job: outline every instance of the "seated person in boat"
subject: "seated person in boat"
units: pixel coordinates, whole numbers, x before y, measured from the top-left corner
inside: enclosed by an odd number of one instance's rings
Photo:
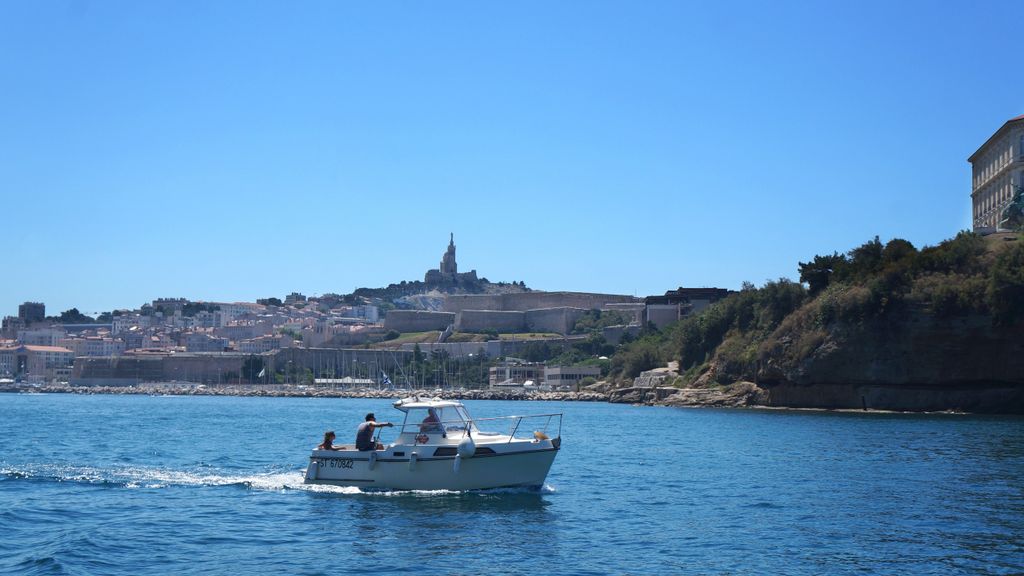
[[[335,447],[333,445],[333,441],[336,437],[335,431],[328,431],[324,433],[324,438],[322,443],[315,448],[318,450],[340,450],[343,448]]]
[[[373,437],[375,428],[386,427],[391,427],[394,425],[390,422],[380,423],[376,423],[374,413],[368,413],[365,418],[364,422],[358,426],[356,438],[356,448],[360,451],[382,450],[384,448],[382,444],[374,441]]]
[[[427,415],[421,423],[420,430],[423,433],[439,433],[443,431],[440,421],[434,408],[429,408]]]

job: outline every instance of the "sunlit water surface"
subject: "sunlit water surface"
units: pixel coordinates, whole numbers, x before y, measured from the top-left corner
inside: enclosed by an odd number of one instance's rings
[[[418,573],[449,574],[1024,574],[1024,418],[951,415],[898,415],[652,408],[593,403],[467,402],[475,417],[564,411],[563,446],[541,491],[362,493],[354,489],[303,486],[302,475],[309,450],[330,427],[345,441],[368,410],[383,418],[398,415],[385,400],[36,395],[0,394],[0,573],[37,574]]]

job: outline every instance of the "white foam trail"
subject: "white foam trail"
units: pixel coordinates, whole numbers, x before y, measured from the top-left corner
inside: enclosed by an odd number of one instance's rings
[[[243,485],[260,490],[279,490],[301,486],[303,481],[303,475],[300,471],[237,475],[156,468],[117,466],[110,468],[101,468],[85,466],[65,466],[49,464],[36,464],[17,467],[5,466],[0,469],[0,474],[24,478],[49,478],[60,482],[71,481],[90,483],[106,483],[123,484],[129,488],[162,488],[172,486],[214,486]]]
[[[22,478],[52,479],[59,482],[109,483],[120,484],[129,489],[155,489],[186,486],[221,486],[240,485],[254,490],[269,491],[294,490],[323,493],[388,497],[433,497],[463,494],[467,492],[448,490],[396,490],[364,491],[357,487],[347,487],[318,484],[304,484],[304,470],[237,475],[156,468],[121,466],[109,468],[100,468],[85,466],[66,466],[50,464],[35,464],[16,467],[0,466],[0,475]],[[535,492],[524,488],[505,488],[485,491],[490,494]],[[545,494],[555,493],[555,488],[545,483],[538,493]]]

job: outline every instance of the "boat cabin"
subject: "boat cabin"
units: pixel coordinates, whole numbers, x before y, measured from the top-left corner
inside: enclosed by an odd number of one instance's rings
[[[442,400],[438,398],[424,399],[414,397],[396,401],[393,406],[406,414],[400,429],[395,444],[436,444],[449,442],[456,443],[468,435],[472,436],[480,432],[463,405],[459,401]]]

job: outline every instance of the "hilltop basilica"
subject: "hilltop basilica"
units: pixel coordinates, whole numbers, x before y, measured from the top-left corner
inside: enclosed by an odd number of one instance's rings
[[[454,236],[452,232],[449,245],[445,253],[442,258],[439,269],[432,269],[427,271],[425,275],[424,282],[429,285],[443,286],[472,283],[476,283],[478,279],[476,271],[473,270],[467,273],[458,273],[456,258],[456,248],[454,244]]]

